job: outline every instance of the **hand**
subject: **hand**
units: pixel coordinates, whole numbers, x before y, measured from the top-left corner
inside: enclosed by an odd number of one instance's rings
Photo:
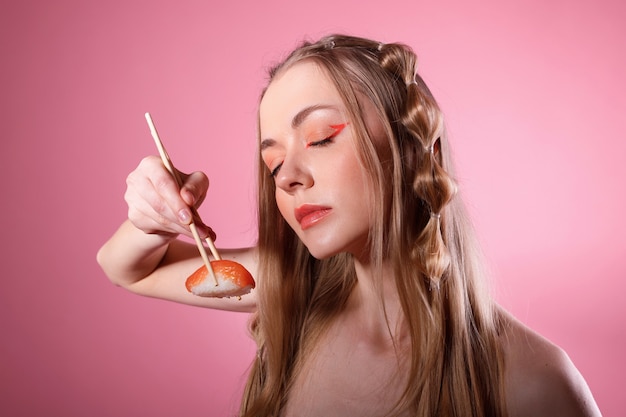
[[[127,189],[124,197],[128,205],[128,217],[134,226],[148,234],[155,234],[174,239],[180,233],[191,236],[189,225],[192,219],[192,212],[191,207],[198,208],[205,198],[209,183],[207,176],[202,172],[197,171],[190,174],[179,173],[183,182],[183,187],[179,190],[174,179],[157,156],[148,156],[142,160],[136,169],[129,174],[126,181]],[[196,225],[201,237],[211,236],[215,240],[215,233],[196,216],[193,220]]]

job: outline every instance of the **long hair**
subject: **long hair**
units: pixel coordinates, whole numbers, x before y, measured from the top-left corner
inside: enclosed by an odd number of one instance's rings
[[[390,264],[410,337],[410,352],[406,357],[407,384],[400,399],[391,412],[409,411],[420,416],[505,416],[501,353],[498,340],[500,326],[495,306],[482,284],[484,276],[473,232],[458,194],[442,114],[433,96],[416,70],[416,54],[404,44],[384,44],[352,36],[330,35],[314,43],[304,43],[269,72],[270,80],[300,61],[313,62],[323,69],[341,96],[356,134],[358,158],[370,179],[375,198],[371,209],[372,225],[369,235],[370,256],[374,265]],[[282,217],[276,205],[274,180],[267,173],[259,157],[258,189],[259,225],[259,266],[258,309],[251,319],[250,330],[259,348],[245,389],[240,415],[245,417],[278,416],[288,397],[292,381],[330,323],[343,309],[356,282],[354,262],[349,254],[342,254],[323,260],[314,259]],[[359,101],[364,98],[371,101],[385,130],[387,143],[381,149],[368,130]]]

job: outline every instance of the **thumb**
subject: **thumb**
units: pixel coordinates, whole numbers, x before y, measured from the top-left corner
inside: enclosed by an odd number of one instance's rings
[[[180,193],[181,197],[186,204],[190,207],[194,207],[195,206],[196,198],[193,191],[188,187],[184,185],[182,189],[181,187]]]
[[[198,207],[205,198],[209,183],[208,177],[202,172],[196,171],[185,177],[183,181],[183,185],[181,189],[181,198],[191,207]]]

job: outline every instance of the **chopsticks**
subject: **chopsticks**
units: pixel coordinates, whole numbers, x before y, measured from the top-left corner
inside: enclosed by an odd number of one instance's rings
[[[164,165],[171,174],[178,185],[179,189],[184,185],[178,172],[174,167],[168,154],[161,141],[151,116],[148,111],[145,116],[155,143],[159,152],[161,158]],[[214,281],[216,286],[219,286],[218,281],[209,259],[208,255],[200,237],[195,224],[193,221],[193,217],[198,215],[194,207],[190,207],[192,214],[192,219],[189,225],[191,231],[201,256],[208,271]],[[216,247],[210,236],[207,236],[205,240],[207,243],[214,258],[217,260],[221,259]]]

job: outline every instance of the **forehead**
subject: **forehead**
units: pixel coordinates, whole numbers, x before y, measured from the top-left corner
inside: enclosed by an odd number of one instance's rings
[[[303,109],[312,106],[325,106],[339,108],[343,108],[343,101],[337,90],[324,70],[314,62],[305,61],[295,64],[277,75],[267,88],[259,107],[260,127],[262,132],[276,128],[282,128],[291,123],[294,116]]]

